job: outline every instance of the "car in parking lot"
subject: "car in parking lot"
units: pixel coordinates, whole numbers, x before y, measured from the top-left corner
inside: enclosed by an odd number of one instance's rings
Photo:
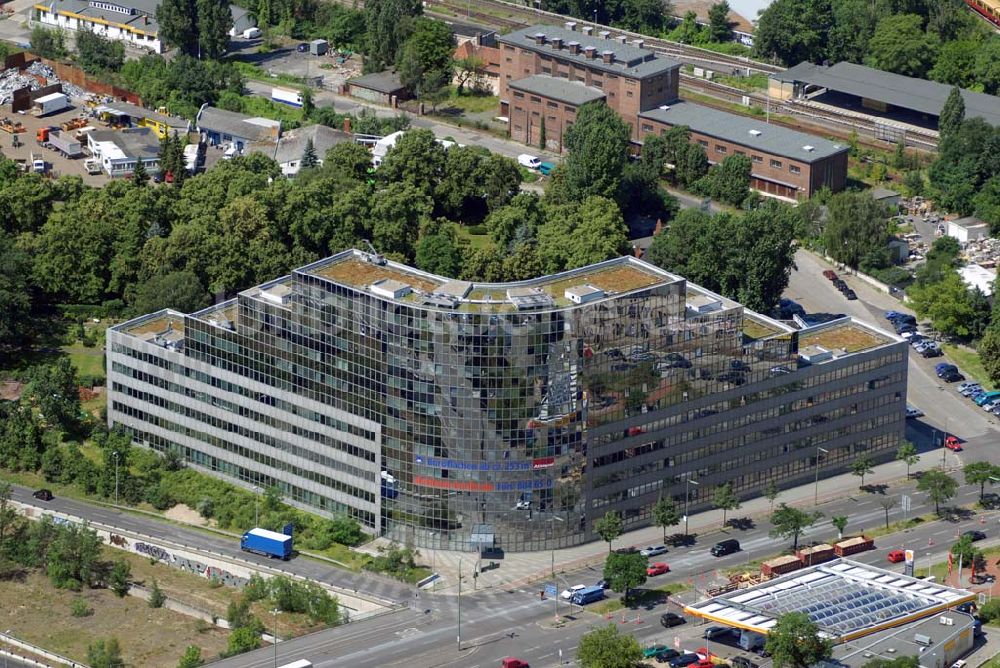
[[[305,53],[309,51],[309,44],[307,43],[299,43],[297,46],[297,51],[300,53]]]
[[[853,289],[847,289],[842,292],[845,298],[850,301],[857,300],[857,295]]]
[[[661,644],[654,644],[647,647],[643,648],[643,658],[652,658],[669,648],[668,646]]]
[[[986,538],[986,534],[984,532],[976,530],[970,530],[964,532],[961,534],[963,538],[968,538],[971,542],[975,542]]]
[[[822,273],[824,277],[832,281],[838,278],[838,275],[832,270],[824,270]]]
[[[661,615],[660,622],[663,627],[668,628],[685,624],[686,622],[685,618],[675,613],[669,612]]]
[[[906,418],[915,418],[923,416],[924,414],[921,410],[913,406],[907,405],[906,408]]]
[[[637,547],[633,546],[624,547],[615,549],[614,552],[618,554],[632,554],[636,553],[640,551]]]
[[[560,594],[560,598],[567,600],[571,599],[573,595],[577,592],[587,588],[586,585],[578,584],[570,587],[564,590]]]
[[[957,372],[957,367],[953,364],[945,362],[942,362],[935,365],[935,372],[940,376],[942,372],[949,370],[956,370]]]
[[[884,312],[884,317],[888,320],[892,320],[898,317],[906,315],[906,314],[892,310],[888,310]]]
[[[555,164],[548,162],[544,161],[540,163],[538,170],[541,174],[547,176],[551,174],[555,169]]]
[[[702,637],[706,639],[716,639],[730,635],[733,631],[732,627],[720,626],[707,626],[703,632]]]
[[[981,387],[980,383],[973,381],[969,381],[959,385],[956,389],[959,393],[965,394],[966,390],[969,390],[973,388],[977,389]]]
[[[942,380],[947,383],[952,383],[966,380],[966,377],[962,374],[956,371],[950,371],[941,376]]]
[[[667,547],[664,545],[657,545],[653,546],[649,546],[640,550],[640,554],[645,557],[650,557],[659,555],[667,553]]]
[[[896,549],[898,550],[893,550],[888,553],[887,558],[888,562],[893,563],[899,563],[905,561],[905,551]]]
[[[668,564],[661,562],[657,562],[647,566],[646,572],[649,577],[665,574],[670,571]]]
[[[967,398],[971,398],[974,394],[986,391],[977,383],[970,385],[966,385],[966,387],[958,390],[961,395]]]
[[[955,452],[962,451],[961,443],[957,437],[953,436],[949,436],[945,438],[944,447]]]
[[[685,652],[669,660],[669,665],[673,668],[681,668],[696,663],[700,660],[698,655],[694,653]]]
[[[978,405],[982,405],[1000,396],[1000,391],[982,391],[984,392],[974,394],[974,402]]]
[[[925,358],[938,357],[943,355],[943,351],[938,347],[928,347],[924,349],[919,353]]]
[[[680,655],[680,652],[672,648],[668,648],[656,654],[655,658],[658,663],[666,663]]]

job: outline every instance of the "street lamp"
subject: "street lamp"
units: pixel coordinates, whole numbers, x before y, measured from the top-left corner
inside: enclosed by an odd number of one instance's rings
[[[461,649],[461,604],[462,566],[462,555],[459,556],[458,573],[458,593],[457,616],[458,623],[457,632],[457,648],[460,653]]]
[[[688,511],[690,494],[689,489],[689,484],[699,485],[698,482],[691,479],[691,474],[689,471],[686,475],[685,484],[685,517],[684,515],[685,526],[684,535],[686,539],[689,535],[688,531],[689,515]]]
[[[115,505],[118,506],[119,496],[119,453],[114,450],[113,454],[115,461]]]
[[[274,634],[273,638],[274,654],[274,668],[277,668],[278,664],[278,612],[279,612],[278,608],[274,608],[272,612],[273,612],[274,616]]]
[[[558,620],[558,589],[554,567],[554,547],[550,551],[551,562],[550,567],[551,577],[554,585],[556,585],[557,594],[553,597],[554,605],[554,614],[555,620]],[[554,521],[565,522],[564,518],[554,515],[549,518],[550,526],[552,528],[552,532],[554,535],[554,524],[550,523]]]
[[[818,482],[820,463],[820,453],[829,454],[829,451],[820,447],[817,447],[815,467],[814,497],[814,506],[818,506]]]

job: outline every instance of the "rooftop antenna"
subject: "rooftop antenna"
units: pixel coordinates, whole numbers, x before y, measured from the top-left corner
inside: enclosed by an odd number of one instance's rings
[[[381,266],[386,264],[386,259],[381,255],[377,251],[371,242],[367,239],[363,239],[364,243],[368,246],[370,253],[367,259],[370,263]]]

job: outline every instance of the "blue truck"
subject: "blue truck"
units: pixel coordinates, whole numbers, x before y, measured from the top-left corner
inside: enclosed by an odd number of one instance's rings
[[[260,528],[255,528],[244,533],[241,539],[241,550],[265,556],[287,560],[291,557],[293,549],[293,539],[290,531],[286,534],[276,532]]]
[[[605,598],[604,588],[596,586],[590,586],[592,587],[587,587],[574,593],[571,598],[571,603],[582,606]]]

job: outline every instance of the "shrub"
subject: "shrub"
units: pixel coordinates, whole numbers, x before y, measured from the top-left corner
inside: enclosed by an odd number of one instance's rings
[[[167,596],[163,592],[158,586],[155,577],[152,581],[152,587],[148,601],[149,608],[161,608],[167,600]]]
[[[88,606],[87,600],[80,598],[72,600],[71,607],[71,613],[73,617],[80,618],[90,616],[94,611]]]
[[[1000,618],[1000,598],[989,600],[979,608],[979,617],[983,623],[989,623]]]

